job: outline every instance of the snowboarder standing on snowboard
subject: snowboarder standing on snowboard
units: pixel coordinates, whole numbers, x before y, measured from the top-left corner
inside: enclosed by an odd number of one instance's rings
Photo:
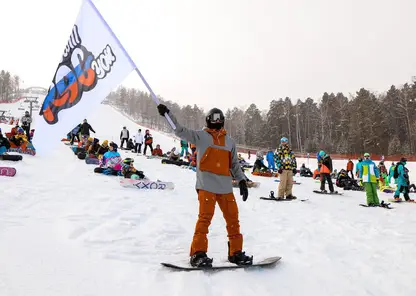
[[[195,144],[197,149],[196,189],[198,193],[199,207],[199,214],[190,251],[190,264],[195,267],[211,267],[213,259],[207,257],[208,243],[207,236],[209,226],[213,217],[216,203],[218,203],[226,221],[226,226],[229,240],[228,245],[228,260],[232,263],[239,265],[252,265],[253,256],[248,256],[242,251],[243,247],[243,237],[240,231],[240,227],[238,215],[238,207],[233,193],[232,180],[233,177],[237,180],[243,200],[246,201],[248,194],[247,183],[238,161],[235,142],[228,136],[224,126],[225,117],[223,113],[220,109],[214,108],[209,111],[206,116],[206,127],[202,130],[197,131],[188,129],[180,125],[165,105],[159,103],[158,108],[159,115],[164,116],[167,112],[176,125],[175,134],[182,139]]]
[[[281,200],[285,198],[288,199],[296,199],[296,197],[292,195],[293,181],[293,177],[297,172],[297,165],[295,156],[288,144],[288,140],[286,137],[282,137],[280,141],[280,145],[276,152],[276,161],[278,169],[280,180],[278,188],[278,195],[277,199]]]
[[[126,126],[124,126],[120,133],[120,142],[121,140],[120,148],[123,149],[124,142],[126,142],[126,149],[128,145],[127,146],[130,136],[129,138],[130,133],[129,135],[129,130],[127,130]]]
[[[331,157],[324,152],[325,151],[320,151],[319,154],[320,161],[321,165],[320,170],[321,188],[320,186],[321,192],[326,193],[325,186],[326,181],[328,182],[328,186],[330,191],[330,193],[334,193],[334,189],[331,177],[332,169],[333,171],[332,161]]]
[[[409,194],[409,187],[410,183],[409,180],[408,171],[406,167],[405,167],[407,160],[406,158],[402,158],[401,157],[400,162],[397,163],[395,168],[394,171],[394,177],[397,181],[397,190],[395,191],[394,198],[396,201],[400,201],[400,193],[403,193],[404,197],[407,202],[412,202],[414,201],[410,199]]]
[[[377,183],[380,176],[379,171],[375,163],[370,159],[370,153],[364,153],[364,159],[361,163],[361,167],[359,170],[359,178],[362,179],[362,182],[365,188],[367,200],[367,206],[381,206],[378,198],[377,189]]]

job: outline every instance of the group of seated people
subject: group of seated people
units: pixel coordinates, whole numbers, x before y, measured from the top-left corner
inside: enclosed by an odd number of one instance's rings
[[[33,136],[35,130],[33,128],[29,134],[29,139],[27,136],[23,128],[18,126],[13,127],[10,132],[3,134],[2,135],[1,148],[2,153],[6,153],[7,150],[11,148],[18,148],[23,150],[28,149],[32,149],[34,150],[32,143],[31,145],[31,140]]]

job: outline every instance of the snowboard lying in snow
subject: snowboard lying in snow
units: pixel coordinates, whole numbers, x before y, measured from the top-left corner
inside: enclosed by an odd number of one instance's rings
[[[155,181],[147,180],[140,180],[128,179],[124,178],[120,180],[120,184],[122,187],[149,190],[173,190],[174,188],[174,183],[172,182]]]
[[[318,194],[333,195],[343,195],[343,193],[340,193],[336,191],[332,193],[330,192],[322,192],[318,190],[313,190],[313,192]]]
[[[0,176],[5,176],[12,177],[16,175],[16,169],[11,167],[0,167]]]
[[[99,159],[97,158],[92,158],[89,157],[85,158],[86,165],[87,164],[99,165]]]
[[[253,264],[251,265],[237,265],[230,263],[224,263],[221,265],[217,265],[210,267],[196,267],[181,265],[177,265],[169,263],[160,263],[165,267],[180,271],[189,271],[202,270],[206,271],[221,270],[239,269],[243,268],[246,269],[258,267],[270,267],[276,264],[281,258],[282,257],[270,257],[258,262],[253,262]]]
[[[302,184],[301,183],[296,181],[293,181],[293,184],[298,185]],[[279,181],[281,180],[278,179],[274,180],[274,182],[281,182]]]
[[[268,197],[260,197],[260,199],[265,200],[275,201],[277,202],[290,201],[294,201],[298,200],[302,202],[309,200],[307,199],[280,199]]]
[[[4,155],[0,155],[0,160],[11,161],[19,161],[23,159],[23,156],[21,155],[10,155],[2,154]]]

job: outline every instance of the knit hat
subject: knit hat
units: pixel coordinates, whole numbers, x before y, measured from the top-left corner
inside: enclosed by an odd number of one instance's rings
[[[106,147],[107,145],[108,147],[108,140],[104,140],[102,144],[102,146]]]
[[[114,152],[117,152],[118,145],[116,143],[112,142],[108,145],[110,145],[112,147]]]
[[[368,153],[364,153],[364,157],[370,157],[370,154]]]

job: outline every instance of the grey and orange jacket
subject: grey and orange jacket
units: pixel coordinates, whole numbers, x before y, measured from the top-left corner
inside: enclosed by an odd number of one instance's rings
[[[218,131],[205,128],[202,130],[190,130],[180,125],[170,111],[169,114],[176,126],[175,133],[178,137],[196,145],[197,162],[196,171],[196,188],[218,194],[225,194],[233,192],[233,188],[232,184],[233,176],[239,182],[245,179],[238,160],[235,142],[228,136],[226,130],[222,129]]]

